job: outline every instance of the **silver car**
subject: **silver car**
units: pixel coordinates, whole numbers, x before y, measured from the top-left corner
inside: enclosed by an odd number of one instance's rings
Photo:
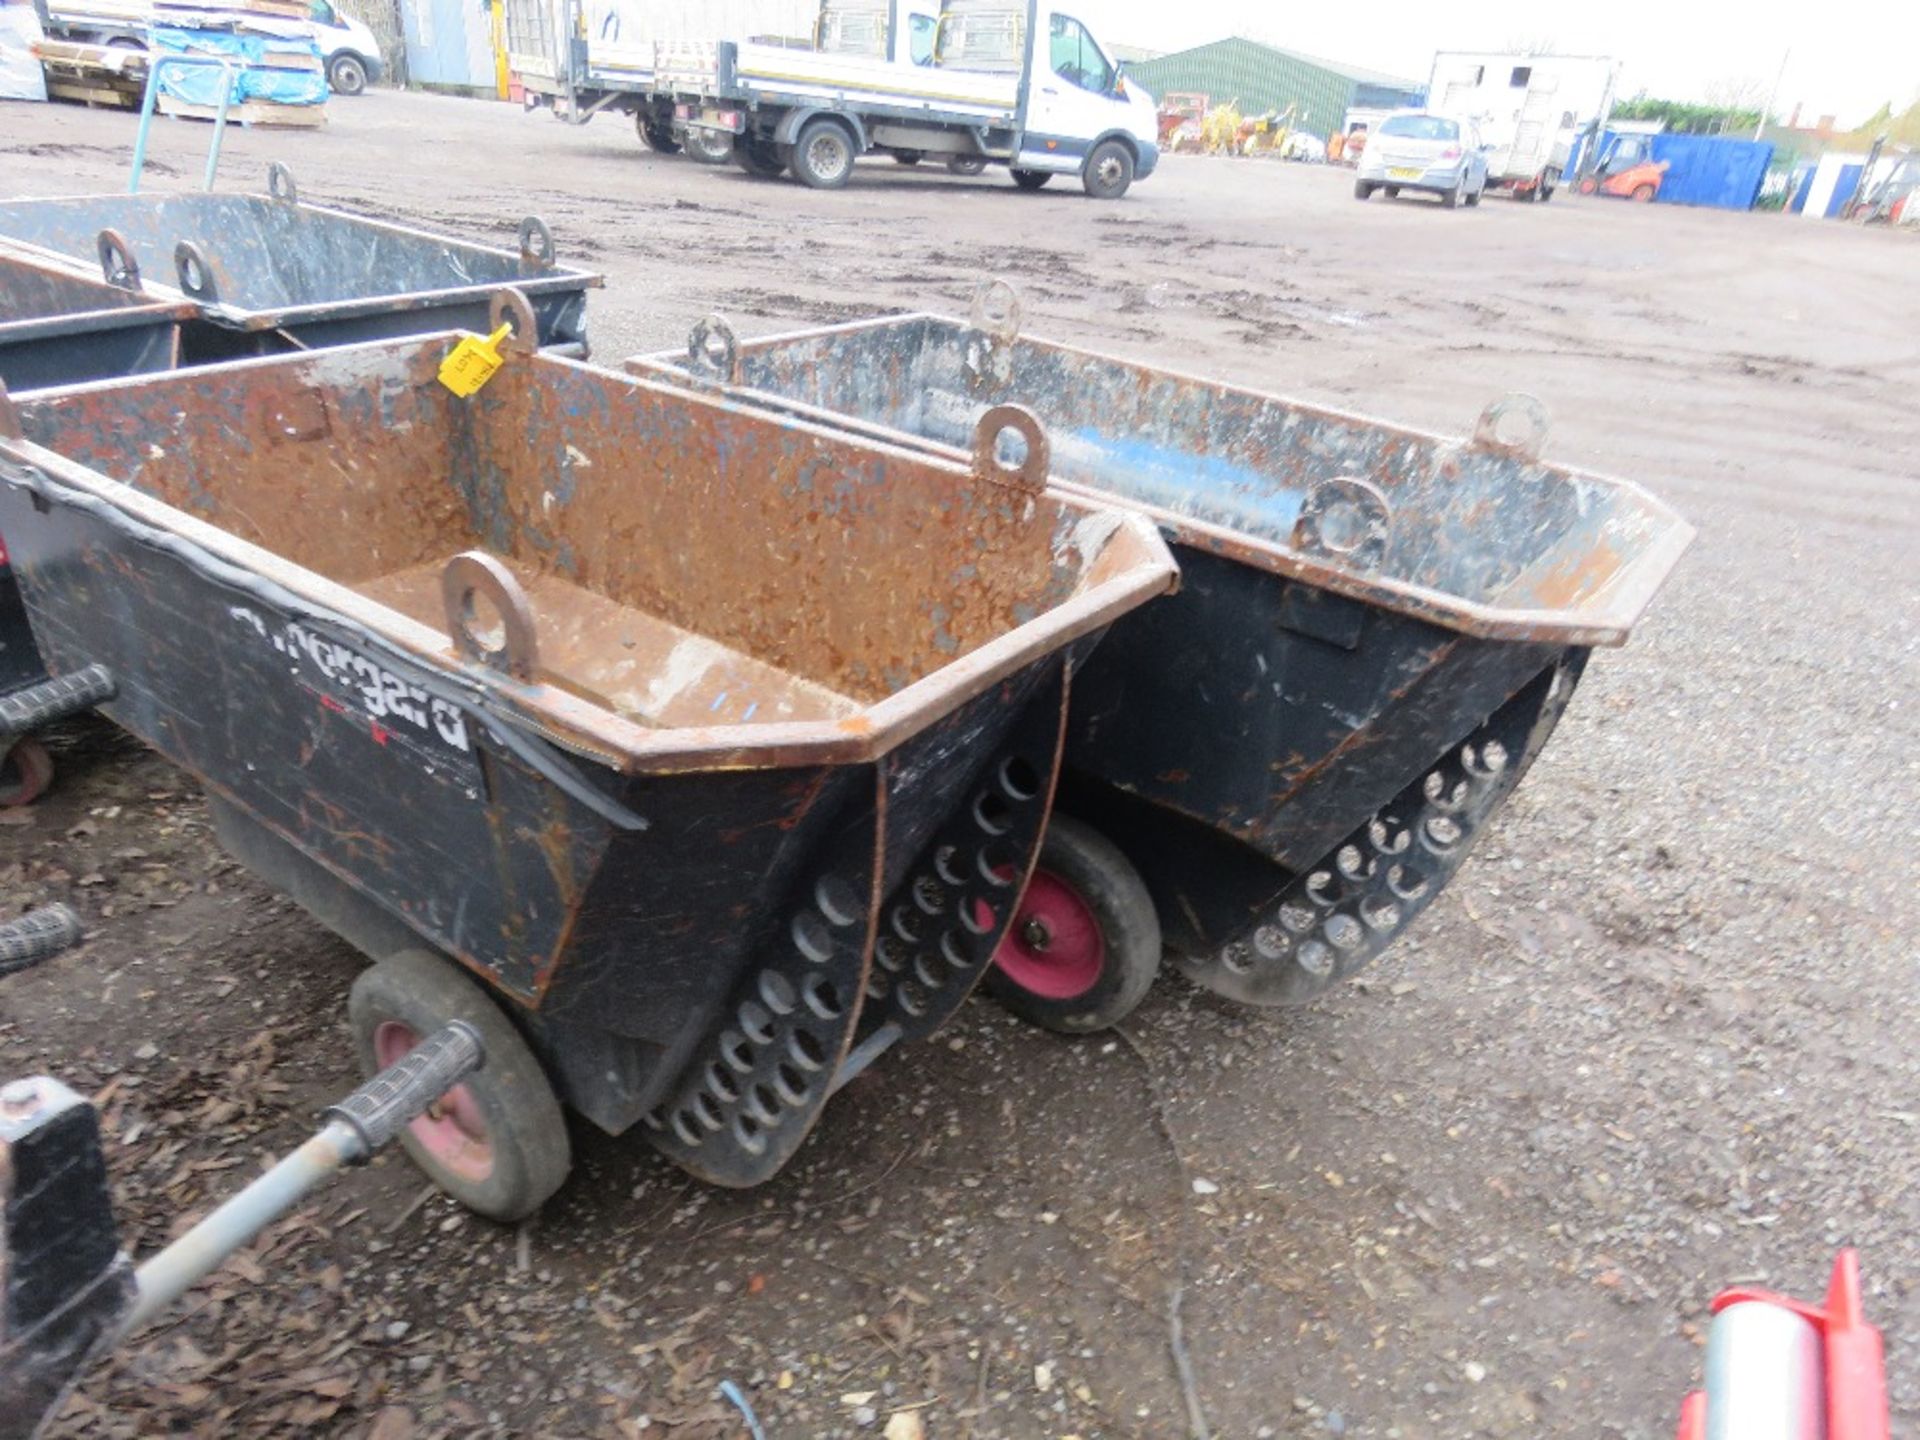
[[[1392,199],[1405,189],[1437,193],[1446,207],[1478,205],[1487,180],[1487,153],[1472,122],[1418,111],[1397,113],[1382,121],[1369,138],[1358,163],[1354,194],[1358,200],[1368,200],[1377,188]]]

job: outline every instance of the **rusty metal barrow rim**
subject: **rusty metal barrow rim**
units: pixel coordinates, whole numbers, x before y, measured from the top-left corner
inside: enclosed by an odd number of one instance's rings
[[[382,294],[265,309],[249,309],[214,298],[200,299],[177,287],[148,280],[143,283],[150,294],[191,306],[194,313],[217,319],[228,328],[255,331],[376,314],[439,308],[465,302],[485,302],[501,288],[498,282]],[[605,287],[605,274],[558,263],[543,223],[536,232],[544,248],[537,252],[528,249],[530,220],[522,223],[523,247],[520,253],[299,199],[295,190],[278,191],[278,176],[285,168],[276,166],[269,173],[277,193],[218,192],[219,197],[283,204],[379,232],[522,265],[539,264],[539,272],[519,274],[511,284],[528,297]],[[124,200],[125,196],[93,193],[72,196],[20,197],[21,202],[59,205]],[[0,236],[0,242],[39,255],[65,259],[59,252],[29,241]],[[175,260],[170,254],[162,259],[169,265]]]
[[[1114,523],[1103,544],[1133,550],[1119,574],[1100,580],[853,715],[834,720],[659,729],[638,724],[555,685],[521,680],[459,656],[448,636],[304,567],[22,437],[10,400],[0,388],[0,482],[26,486],[58,503],[61,489],[150,544],[193,552],[226,572],[255,577],[305,619],[459,683],[460,705],[486,719],[526,729],[565,750],[631,775],[869,762],[1043,656],[1095,631],[1177,585],[1178,568],[1155,526],[1137,516],[1073,497],[1053,497],[1089,515],[1106,514]],[[765,420],[765,411],[545,353],[539,363],[572,366],[606,380]],[[883,442],[865,442],[869,449],[911,464],[950,472],[957,484],[974,478],[970,467]],[[137,386],[137,377],[34,391],[34,402]],[[203,371],[284,365],[294,357],[278,356],[229,362]],[[798,432],[845,443],[845,431],[793,420]],[[409,338],[408,345],[452,344],[465,332],[452,331]],[[335,349],[332,354],[394,345],[387,341]]]
[[[1596,590],[1573,606],[1550,608],[1506,606],[1471,600],[1413,582],[1371,577],[1318,560],[1290,546],[1072,480],[1050,478],[1049,489],[1061,495],[1120,508],[1149,518],[1179,543],[1476,638],[1586,646],[1621,646],[1697,532],[1670,506],[1634,481],[1541,462],[1535,445],[1501,443],[1489,422],[1503,401],[1485,411],[1474,436],[1463,440],[1333,407],[1313,405],[1270,392],[1228,384],[1023,333],[1018,340],[1077,359],[1138,370],[1164,380],[1238,398],[1271,403],[1432,445],[1441,451],[1489,450],[1610,490],[1630,500],[1657,532],[1651,542]],[[688,371],[685,351],[636,355],[623,362],[630,374],[671,380],[853,433],[943,457],[965,454],[949,444],[754,388],[751,384],[715,381]],[[740,359],[775,347],[925,322],[967,329],[969,322],[935,312],[911,312],[833,326],[808,327],[734,342]]]
[[[102,299],[116,297],[115,302],[92,309],[67,311],[56,315],[10,320],[0,316],[0,346],[80,333],[93,333],[144,325],[169,319],[184,320],[196,313],[194,304],[178,292],[153,288],[127,289],[115,286],[66,256],[0,238],[0,268],[15,266],[34,269],[97,291]]]

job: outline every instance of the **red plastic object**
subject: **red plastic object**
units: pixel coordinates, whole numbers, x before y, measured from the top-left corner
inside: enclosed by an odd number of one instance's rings
[[[1687,1395],[1683,1402],[1676,1440],[1705,1440],[1706,1428],[1706,1394],[1700,1390]]]
[[[1720,1293],[1711,1304],[1715,1314],[1738,1302],[1755,1301],[1786,1308],[1813,1323],[1822,1334],[1825,1364],[1826,1426],[1823,1440],[1891,1440],[1885,1385],[1883,1341],[1879,1330],[1865,1321],[1857,1251],[1845,1248],[1837,1256],[1824,1306],[1817,1306],[1763,1290],[1737,1287]],[[1705,1440],[1707,1395],[1695,1391],[1684,1400],[1676,1440]]]

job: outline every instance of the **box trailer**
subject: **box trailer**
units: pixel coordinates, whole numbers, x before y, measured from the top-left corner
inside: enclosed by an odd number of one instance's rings
[[[1612,58],[1488,52],[1439,52],[1435,58],[1428,89],[1429,110],[1476,124],[1489,150],[1487,188],[1505,189],[1517,199],[1547,201],[1566,174],[1575,137],[1591,127],[1604,124],[1612,108],[1619,66]]]

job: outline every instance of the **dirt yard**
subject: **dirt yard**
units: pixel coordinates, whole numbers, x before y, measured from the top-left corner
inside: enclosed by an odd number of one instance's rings
[[[85,1385],[57,1434],[735,1436],[745,1432],[715,1388],[732,1379],[776,1440],[879,1433],[903,1409],[935,1440],[1187,1436],[1167,1317],[1177,1284],[1198,1394],[1216,1437],[1665,1436],[1698,1365],[1709,1296],[1742,1279],[1818,1297],[1835,1247],[1858,1244],[1889,1345],[1897,1430],[1920,1427],[1920,950],[1920,421],[1915,238],[1804,221],[1558,198],[1547,206],[1355,202],[1344,171],[1176,157],[1119,204],[871,163],[836,194],[650,156],[616,116],[576,131],[507,106],[379,94],[338,103],[324,133],[230,133],[225,181],[258,188],[269,158],[288,161],[309,198],[508,244],[523,213],[545,216],[565,258],[606,270],[590,323],[599,358],[672,345],[715,308],[752,333],[897,309],[963,310],[980,276],[1013,280],[1035,333],[1457,433],[1502,392],[1532,391],[1555,413],[1549,456],[1644,482],[1686,512],[1702,535],[1626,650],[1598,654],[1558,736],[1474,860],[1409,940],[1345,989],[1300,1012],[1238,1011],[1167,978],[1120,1038],[1067,1041],[1020,1027],[983,1000],[932,1044],[890,1056],[835,1102],[796,1165],[759,1192],[705,1190],[636,1143],[576,1132],[576,1178],[533,1224],[509,1230],[464,1217],[395,1155],[327,1192]],[[60,783],[33,809],[0,815],[0,907],[69,901],[92,926],[86,948],[0,984],[0,1075],[55,1072],[102,1102],[131,1246],[141,1251],[301,1136],[315,1109],[354,1082],[342,1017],[356,954],[221,857],[193,782],[101,723],[57,733]],[[121,114],[0,105],[0,195],[122,187],[134,123]],[[148,183],[192,185],[207,129],[162,123]]]

